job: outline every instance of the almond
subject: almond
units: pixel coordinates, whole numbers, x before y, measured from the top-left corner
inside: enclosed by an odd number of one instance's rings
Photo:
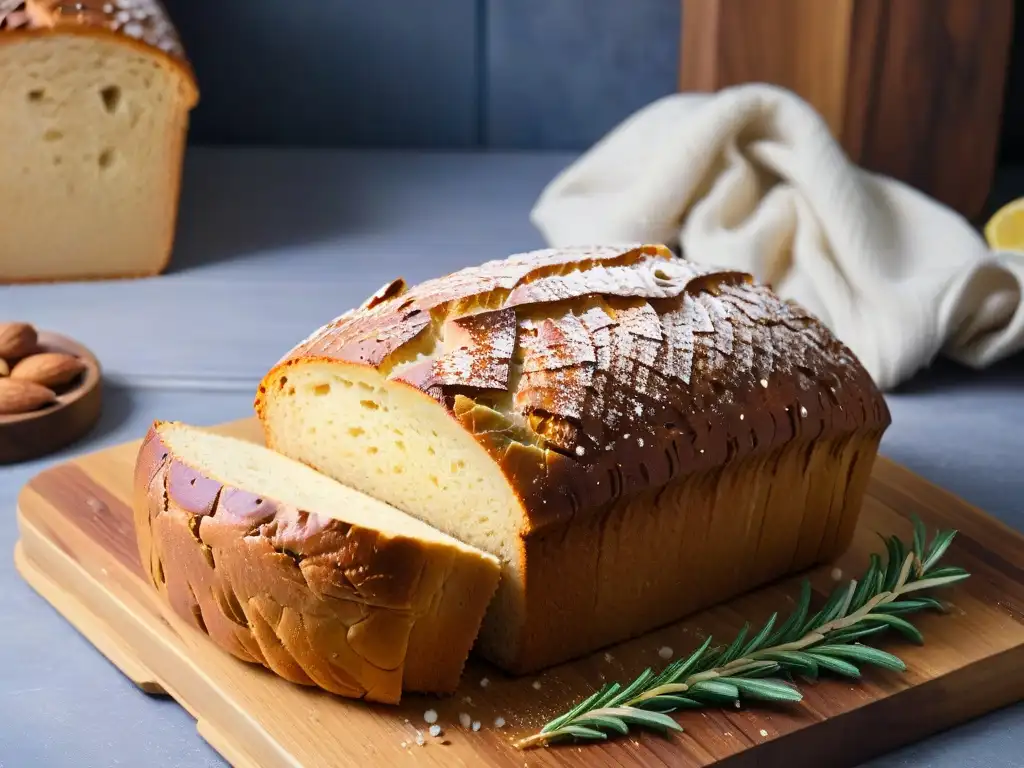
[[[10,372],[9,366],[3,358],[0,358],[0,378],[8,376]]]
[[[85,369],[85,365],[79,358],[63,353],[38,353],[24,358],[14,366],[10,373],[10,378],[36,383],[52,389],[68,384]]]
[[[20,358],[30,354],[36,350],[38,338],[35,328],[30,324],[21,322],[0,323],[0,357],[8,361]]]
[[[53,391],[42,385],[29,381],[14,379],[7,377],[0,380],[0,415],[13,415],[27,413],[54,402],[56,397]]]

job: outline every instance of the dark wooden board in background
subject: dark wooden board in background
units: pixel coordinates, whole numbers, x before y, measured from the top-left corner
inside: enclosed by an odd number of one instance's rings
[[[810,574],[819,596],[832,590],[836,567],[848,578],[864,570],[870,552],[882,549],[877,533],[910,536],[909,515],[916,513],[932,528],[954,527],[962,531],[948,553],[948,562],[968,568],[974,576],[943,595],[952,604],[948,614],[926,614],[915,620],[927,639],[921,647],[891,637],[882,644],[909,664],[903,675],[870,668],[861,681],[826,680],[804,686],[805,700],[797,705],[685,712],[678,717],[686,732],[666,737],[642,732],[604,744],[517,751],[510,742],[534,730],[605,680],[628,680],[648,665],[662,667],[658,649],[669,645],[678,655],[698,645],[707,633],[730,640],[744,619],[761,622],[774,610],[789,611],[799,580],[789,579],[698,614],[690,619],[534,677],[510,678],[475,658],[469,662],[459,692],[451,697],[406,696],[400,706],[369,705],[290,684],[219,650],[204,636],[165,611],[141,573],[130,510],[132,469],[138,442],[88,455],[46,471],[29,482],[19,500],[20,541],[14,558],[23,577],[147,694],[169,693],[197,719],[199,732],[236,768],[433,765],[444,766],[640,766],[645,765],[754,767],[848,766],[1024,697],[1024,539],[1000,523],[886,459],[879,459],[852,547],[838,562]],[[225,433],[257,439],[260,433],[253,419],[218,427]],[[430,738],[422,714],[431,707],[438,712],[443,738]],[[482,723],[476,733],[459,725],[460,712]],[[426,746],[416,746],[416,730],[424,732]]]
[[[983,212],[996,168],[1014,21],[1014,0],[683,0],[680,91],[710,91],[747,82],[768,82],[794,90],[820,112],[853,161],[865,168],[905,181],[972,219]]]

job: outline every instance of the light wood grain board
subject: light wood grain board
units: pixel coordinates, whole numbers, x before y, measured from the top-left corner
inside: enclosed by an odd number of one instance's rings
[[[294,685],[219,651],[206,637],[165,611],[142,576],[129,509],[136,442],[79,458],[41,473],[27,485],[19,500],[20,541],[14,558],[23,577],[147,694],[168,693],[197,719],[199,733],[236,768],[435,765],[454,766],[789,766],[847,766],[1024,697],[1024,539],[999,522],[887,460],[879,459],[852,547],[839,561],[810,573],[819,599],[834,586],[837,568],[847,579],[864,569],[870,552],[883,550],[877,533],[910,536],[909,515],[917,514],[931,527],[956,527],[960,532],[946,559],[968,569],[974,577],[942,595],[951,603],[949,613],[920,615],[916,622],[927,639],[923,647],[892,637],[881,644],[909,664],[903,675],[869,668],[860,681],[830,679],[804,685],[805,699],[799,704],[690,711],[677,716],[685,732],[667,737],[642,732],[604,744],[518,751],[511,744],[607,680],[628,680],[648,665],[663,667],[658,651],[666,645],[679,654],[697,646],[708,632],[728,641],[745,619],[761,622],[774,610],[789,611],[799,580],[787,579],[642,637],[532,677],[510,678],[477,659],[469,661],[460,690],[453,697],[407,696],[400,706],[370,705]],[[245,420],[216,428],[225,433],[259,439],[255,421]],[[444,735],[430,738],[422,714],[435,708]],[[479,731],[463,728],[458,719],[463,712],[482,724]],[[425,735],[425,746],[416,746],[417,729]]]

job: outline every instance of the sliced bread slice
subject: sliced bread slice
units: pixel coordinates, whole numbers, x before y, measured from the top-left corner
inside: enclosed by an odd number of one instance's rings
[[[238,658],[263,665],[292,682],[316,686],[344,696],[397,704],[402,691],[449,693],[455,689],[500,576],[498,559],[464,544],[387,505],[262,446],[173,422],[155,422],[145,439],[136,463],[134,511],[141,560],[152,582],[174,612]]]

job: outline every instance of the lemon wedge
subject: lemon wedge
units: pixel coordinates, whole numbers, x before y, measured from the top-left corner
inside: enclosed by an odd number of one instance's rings
[[[989,245],[993,250],[1002,251],[1024,251],[1024,196],[1008,203],[1001,208],[989,219],[984,228],[984,236]]]

